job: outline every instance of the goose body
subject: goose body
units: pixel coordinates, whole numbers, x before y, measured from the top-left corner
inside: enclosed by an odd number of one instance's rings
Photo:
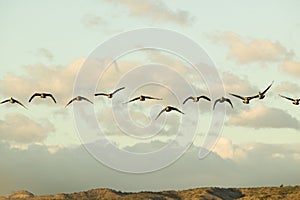
[[[51,99],[55,102],[53,103],[57,103],[55,99],[52,94],[48,93],[37,93],[33,94],[29,100],[29,102],[31,102],[33,98],[37,97],[38,95],[41,99],[42,97],[43,99],[48,97],[53,98]]]
[[[86,98],[81,96],[78,96],[69,101],[65,107],[66,107],[72,103],[72,102],[76,101],[80,101],[84,100],[92,104],[93,104],[93,102]]]
[[[160,115],[164,112],[167,112],[176,111],[182,114],[184,114],[182,111],[175,107],[171,106],[167,106],[162,110],[161,110],[155,119],[156,121]]]
[[[98,96],[105,96],[109,98],[112,98],[114,94],[126,88],[124,87],[120,87],[122,88],[119,88],[111,93],[96,93],[93,95]]]
[[[236,94],[229,93],[229,94],[242,100],[244,101],[241,101],[245,104],[249,104],[251,99],[257,98],[257,96],[244,97]]]
[[[9,103],[13,104],[16,103],[27,109],[21,102],[17,100],[12,97],[10,97],[10,98],[1,102],[0,104]]]
[[[193,100],[193,102],[197,102],[201,99],[204,99],[208,101],[211,101],[211,99],[203,95],[202,96],[198,96],[194,97],[191,96],[185,99],[183,103],[184,104],[189,100]]]
[[[162,100],[162,98],[158,98],[149,96],[140,95],[139,97],[136,97],[132,99],[127,102],[124,103],[129,103],[137,100],[141,101],[145,101],[146,99],[157,100]]]
[[[278,96],[282,96],[281,97],[289,100],[292,101],[293,104],[295,105],[299,105],[300,99],[295,99],[278,94],[280,95]]]
[[[230,99],[228,98],[222,97],[220,98],[216,100],[215,100],[213,108],[214,110],[217,103],[221,103],[228,102],[231,106],[233,109],[233,105]]]
[[[266,93],[270,88],[274,82],[274,80],[263,92],[259,92],[258,95],[254,96],[254,98],[263,99],[265,98],[265,95]]]

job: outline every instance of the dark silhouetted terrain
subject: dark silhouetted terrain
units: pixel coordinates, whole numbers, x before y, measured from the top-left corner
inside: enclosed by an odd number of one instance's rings
[[[283,200],[281,199],[295,200],[300,199],[300,186],[286,186],[282,187],[271,187],[249,188],[215,188],[211,187],[207,188],[200,188],[178,191],[149,192],[127,193],[113,190],[109,189],[94,189],[87,191],[68,194],[59,194],[43,196],[37,196],[27,191],[20,191],[10,195],[6,197],[0,197],[0,200],[16,199],[43,200],[85,200],[111,199],[118,200],[128,200],[137,199],[141,200],[145,199],[150,200],[181,200],[179,199],[188,200],[192,200],[196,199],[205,200],[232,200],[236,199],[243,200]]]

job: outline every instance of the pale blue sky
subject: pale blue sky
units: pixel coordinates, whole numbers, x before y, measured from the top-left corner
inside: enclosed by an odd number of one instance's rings
[[[31,157],[36,145],[43,149],[43,153],[48,152],[51,162],[55,163],[56,156],[65,155],[65,151],[76,152],[81,148],[73,118],[72,108],[64,109],[65,101],[71,97],[73,79],[80,64],[99,44],[115,35],[128,30],[145,27],[167,28],[188,36],[202,46],[216,65],[225,84],[227,92],[238,93],[242,95],[251,95],[258,90],[264,90],[274,79],[274,83],[264,100],[245,105],[233,97],[231,98],[235,106],[235,111],[228,109],[228,114],[222,135],[224,143],[215,151],[213,156],[218,157],[216,163],[231,161],[236,166],[243,167],[242,172],[249,172],[249,177],[257,172],[250,170],[248,163],[255,162],[253,156],[245,146],[252,145],[256,154],[265,153],[262,145],[267,145],[268,160],[265,165],[277,162],[276,152],[284,155],[282,166],[294,168],[300,163],[300,110],[288,101],[279,97],[278,93],[293,97],[300,97],[300,85],[297,85],[300,77],[300,42],[298,38],[300,31],[299,1],[236,1],[185,1],[147,0],[143,3],[139,1],[111,1],[107,0],[97,1],[89,0],[69,1],[40,1],[36,0],[22,1],[8,1],[0,0],[0,85],[0,98],[5,99],[13,95],[27,105],[29,110],[13,105],[2,105],[0,116],[0,137],[1,145],[0,157],[11,158],[16,154],[27,152],[26,156]],[[94,180],[87,184],[90,187],[110,187],[122,190],[158,190],[160,186],[151,187],[146,183],[148,177],[140,175],[145,187],[135,186],[125,187],[127,180],[131,180],[129,176],[116,172],[112,172],[115,179],[107,183]],[[53,85],[53,93],[57,96],[59,103],[53,106],[50,101],[42,102],[37,98],[33,104],[26,103],[32,93],[45,87],[51,88],[51,83],[43,85],[41,76],[57,81],[63,86]],[[0,181],[0,194],[6,194],[12,190],[23,189],[27,183],[20,184],[8,174],[14,174],[16,169],[22,171],[22,164],[28,169],[28,163],[19,162],[20,168],[10,169],[6,165],[0,169],[0,177],[5,174],[9,184],[4,187]],[[150,53],[143,57],[138,54],[126,56],[119,61],[126,69],[143,61],[148,55],[150,61],[158,61],[152,58],[169,59]],[[214,185],[207,176],[201,181],[193,180],[191,184],[186,180],[169,188],[178,189],[208,185]],[[19,138],[26,138],[18,128],[21,122],[17,120],[25,116],[29,119],[28,127],[34,127],[33,131],[28,133],[29,142]],[[43,190],[36,185],[47,184],[47,180],[37,180],[27,187],[36,193],[64,192],[56,189]],[[292,169],[284,180],[285,184],[299,184],[299,173]],[[267,181],[249,181],[249,186],[268,184],[280,185],[279,179]],[[97,107],[109,113],[109,101],[97,99]],[[136,142],[115,136],[116,141],[124,146],[134,145]],[[255,119],[255,112],[271,120],[269,125]],[[237,173],[236,182],[227,183],[216,180],[216,185],[227,186],[231,184],[239,186],[238,179],[241,174]],[[69,187],[65,191],[87,189],[80,186],[88,180],[82,177],[83,183]],[[93,171],[107,169],[95,162],[88,162]],[[209,124],[210,113],[204,109],[203,123]],[[169,172],[167,168],[160,172],[167,178],[171,176],[174,166]],[[229,148],[236,152],[229,155],[220,152]],[[249,120],[250,127],[236,120]],[[161,184],[161,189],[168,189],[168,182]],[[124,184],[120,184],[117,180],[119,176],[124,178]],[[288,145],[298,145],[298,148],[288,149]],[[266,47],[266,54],[255,53],[262,51]],[[7,131],[13,132],[14,137],[7,135]],[[247,186],[247,179],[239,185]],[[293,83],[297,86],[291,87],[286,83]],[[206,127],[200,127],[199,132],[203,132]],[[67,165],[72,165],[73,160],[68,160]],[[180,169],[190,168],[180,164]],[[137,111],[141,107],[135,106],[133,111]],[[145,110],[145,112],[152,114],[153,110]],[[234,82],[242,86],[236,88]],[[248,91],[239,89],[248,87]],[[196,162],[198,156],[193,153]],[[63,89],[69,90],[64,95]],[[208,104],[199,103],[200,107]],[[58,149],[51,153],[51,148]],[[39,161],[32,160],[32,165]],[[75,169],[74,174],[81,173]],[[277,115],[283,116],[282,121]],[[296,125],[290,124],[291,119]],[[14,119],[12,124],[8,119]],[[9,163],[14,164],[13,158]],[[112,87],[114,83],[106,85]],[[86,159],[90,159],[86,152]],[[192,169],[191,173],[198,173]],[[106,91],[113,90],[109,87]],[[243,152],[244,157],[238,152]],[[213,169],[209,173],[214,174]]]

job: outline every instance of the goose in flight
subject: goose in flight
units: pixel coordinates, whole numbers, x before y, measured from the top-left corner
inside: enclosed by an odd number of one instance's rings
[[[202,96],[194,97],[191,96],[185,99],[183,103],[184,104],[189,100],[193,100],[193,102],[197,102],[202,98],[208,101],[211,101],[211,99],[203,95]]]
[[[26,107],[20,102],[12,97],[9,99],[5,100],[0,103],[1,104],[7,103],[8,102],[12,104],[16,103],[27,109],[27,107]]]
[[[93,94],[96,96],[107,96],[108,98],[112,98],[114,94],[126,88],[124,87],[122,87],[116,90],[111,93],[99,93]]]
[[[266,93],[270,88],[274,82],[273,80],[272,82],[263,92],[259,92],[258,95],[254,96],[254,98],[258,98],[257,97],[260,99],[264,99]]]
[[[177,108],[171,106],[167,106],[162,110],[161,110],[155,119],[156,121],[160,115],[164,112],[168,112],[173,111],[173,110],[178,112],[182,114],[185,114]]]
[[[245,104],[249,104],[250,100],[259,97],[256,95],[257,96],[245,97],[238,95],[230,93],[229,94],[242,100],[243,100],[244,105]]]
[[[294,105],[299,105],[300,99],[295,99],[278,94],[280,95],[278,96],[282,96],[281,97],[286,99],[291,100]]]
[[[227,102],[231,105],[232,109],[233,107],[231,100],[228,98],[222,97],[220,98],[216,100],[215,100],[213,108],[214,110],[217,103],[222,103]]]
[[[93,103],[93,102],[86,98],[81,96],[78,96],[69,101],[65,107],[66,107],[72,103],[74,101],[80,101],[84,100],[91,103],[92,105]]]
[[[52,94],[48,93],[37,93],[33,94],[29,100],[30,103],[34,97],[35,98],[37,96],[39,96],[41,98],[51,97],[54,102],[57,103],[55,99]]]
[[[139,95],[141,96],[132,99],[127,102],[124,103],[129,103],[137,100],[144,101],[147,99],[158,100],[162,100],[162,98],[158,98],[149,96]]]

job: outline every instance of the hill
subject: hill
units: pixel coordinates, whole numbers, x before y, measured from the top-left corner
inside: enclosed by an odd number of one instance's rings
[[[190,200],[194,199],[207,200],[232,200],[236,199],[243,200],[258,199],[271,200],[284,199],[291,200],[300,199],[300,186],[285,186],[283,187],[270,187],[248,188],[219,188],[215,187],[203,188],[198,188],[186,190],[178,191],[146,192],[130,193],[117,191],[109,189],[94,189],[82,192],[73,193],[69,194],[59,194],[43,196],[37,196],[27,191],[20,191],[10,195],[7,197],[0,197],[0,200],[20,200],[24,199],[33,200],[79,200],[77,199],[86,200],[110,199],[119,200],[129,200],[136,199],[143,200],[141,199],[154,200]]]

